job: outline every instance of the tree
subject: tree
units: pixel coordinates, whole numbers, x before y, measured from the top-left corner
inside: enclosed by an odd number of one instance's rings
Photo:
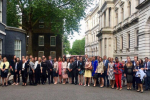
[[[81,39],[83,40],[76,40],[73,44],[71,51],[70,50],[71,55],[84,55],[85,53],[85,38]]]
[[[7,14],[11,14],[10,13],[17,15],[21,13],[22,15],[22,19],[23,23],[24,24],[20,25],[19,20],[17,25],[22,26],[22,28],[26,30],[27,34],[29,35],[28,42],[31,45],[28,45],[28,54],[32,54],[32,38],[33,28],[42,18],[46,24],[50,26],[50,30],[52,30],[52,32],[59,34],[67,33],[68,34],[72,34],[75,32],[79,32],[80,23],[79,23],[81,19],[85,16],[85,9],[90,5],[93,0],[8,0],[8,3],[11,3],[13,7],[17,5],[17,13],[15,9],[10,10],[6,10],[8,11]],[[10,21],[7,23],[11,25],[12,22]],[[12,18],[12,16],[8,16],[8,20],[10,18]],[[10,9],[10,6],[8,6],[8,9]],[[13,17],[14,19],[17,17]]]
[[[65,35],[63,37],[63,44],[64,48],[63,53],[66,54],[70,53],[70,43],[68,39],[68,37],[69,36]]]

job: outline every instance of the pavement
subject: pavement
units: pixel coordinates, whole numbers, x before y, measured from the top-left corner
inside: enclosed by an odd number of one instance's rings
[[[136,92],[135,90],[130,91],[125,88],[121,91],[109,88],[104,88],[89,86],[91,87],[85,86],[87,87],[76,85],[68,84],[64,85],[60,84],[55,85],[53,84],[47,85],[49,84],[44,85],[32,86],[22,86],[21,84],[18,86],[11,86],[13,85],[6,87],[0,87],[0,100],[150,100],[150,91],[147,91],[143,93]]]

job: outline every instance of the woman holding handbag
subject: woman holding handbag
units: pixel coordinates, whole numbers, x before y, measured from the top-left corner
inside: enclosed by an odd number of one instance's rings
[[[4,80],[5,78],[6,86],[8,86],[7,79],[8,70],[9,66],[9,62],[8,62],[6,57],[4,57],[3,59],[3,63],[2,61],[0,67],[1,71],[2,83],[3,87],[4,85]]]
[[[62,73],[63,83],[61,84],[66,84],[66,79],[68,78],[67,69],[67,61],[66,63],[65,58],[63,58],[62,67],[63,71],[62,69]]]
[[[85,81],[84,86],[86,86],[86,82],[88,79],[88,86],[90,86],[90,78],[92,77],[92,73],[91,69],[92,71],[91,59],[89,58],[87,58],[87,62],[85,64],[85,73],[84,78],[85,76]]]
[[[102,89],[104,86],[104,64],[102,58],[100,56],[98,63],[97,70],[96,68],[96,73],[98,73],[98,75],[100,78],[101,83],[100,86]]]

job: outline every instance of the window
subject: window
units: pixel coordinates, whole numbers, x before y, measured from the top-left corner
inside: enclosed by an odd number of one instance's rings
[[[56,37],[55,36],[51,36],[50,39],[50,45],[52,46],[56,46]]]
[[[20,40],[16,40],[14,46],[15,44],[14,48],[15,47],[14,49],[15,53],[14,55],[17,55],[15,56],[21,58],[21,41]]]
[[[117,50],[117,37],[115,37],[115,50]]]
[[[104,27],[106,27],[106,12],[104,12]]]
[[[2,39],[0,39],[0,54],[2,54]]]
[[[50,51],[50,55],[52,58],[52,59],[56,58],[56,51]]]
[[[128,7],[129,17],[131,14],[131,2],[129,2]]]
[[[118,11],[116,14],[116,26],[118,23]]]
[[[0,22],[2,22],[2,0],[0,0]]]
[[[128,48],[130,48],[130,35],[129,32],[127,38],[128,36]]]
[[[40,57],[44,56],[44,51],[39,51],[38,53],[38,57]]]
[[[39,46],[44,46],[44,37],[45,36],[41,35],[40,34],[38,42]]]
[[[135,46],[138,47],[139,45],[139,35],[138,37],[139,30],[136,30],[135,37]]]
[[[124,9],[122,7],[121,16],[123,22],[124,19]]]
[[[109,17],[108,15],[109,19],[109,28],[111,25],[111,8],[109,8]]]
[[[120,39],[120,50],[123,50],[123,36],[121,36]]]

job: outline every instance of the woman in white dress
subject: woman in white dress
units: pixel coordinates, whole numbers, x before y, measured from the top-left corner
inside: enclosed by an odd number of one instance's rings
[[[63,83],[61,84],[66,84],[66,79],[68,78],[67,69],[67,61],[66,63],[65,58],[63,58],[62,65],[62,73]]]

